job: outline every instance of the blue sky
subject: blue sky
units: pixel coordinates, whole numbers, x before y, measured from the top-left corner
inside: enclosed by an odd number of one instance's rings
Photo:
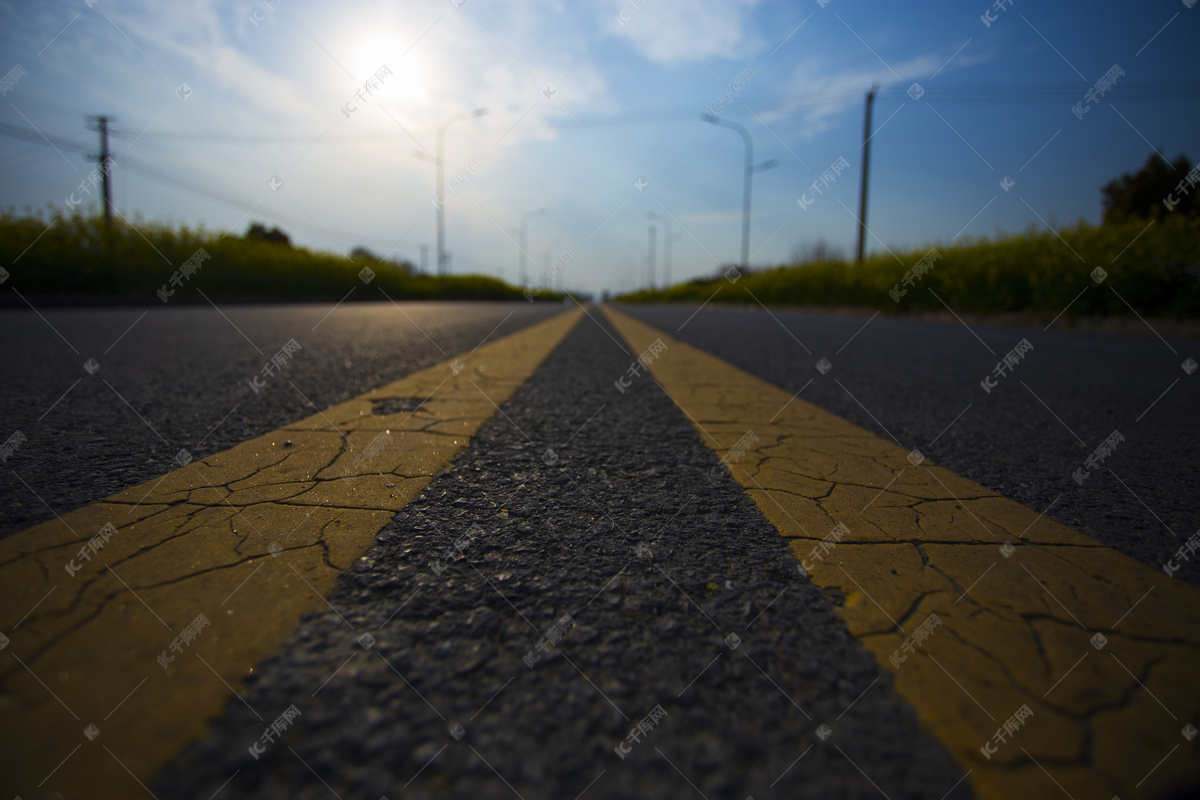
[[[5,93],[0,122],[94,148],[97,136],[85,127],[86,114],[114,115],[115,197],[123,214],[241,233],[252,219],[278,225],[307,247],[344,252],[357,245],[417,262],[422,244],[434,248],[434,168],[414,152],[434,153],[437,126],[449,115],[486,107],[488,115],[456,123],[446,137],[446,173],[475,172],[446,202],[447,245],[455,273],[480,272],[517,280],[518,249],[512,233],[527,210],[548,209],[529,224],[530,280],[546,268],[545,253],[570,248],[564,282],[585,291],[627,290],[646,283],[647,211],[673,219],[673,282],[707,274],[739,259],[744,148],[738,134],[699,119],[714,102],[753,134],[755,161],[777,160],[777,167],[754,174],[751,265],[783,263],[798,244],[823,240],[852,254],[857,225],[864,93],[877,82],[868,227],[869,252],[1099,217],[1101,184],[1141,165],[1156,147],[1167,158],[1199,155],[1200,103],[1179,84],[1194,79],[1200,10],[1178,0],[1038,4],[973,2],[742,2],[707,0],[560,2],[465,0],[395,3],[227,2],[146,3],[98,1],[0,4],[0,75],[19,65],[25,74]],[[0,135],[0,206],[61,205],[93,168],[81,154]],[[1080,119],[1070,109],[1116,64],[1124,74]],[[817,195],[810,187],[840,157],[851,165]],[[390,72],[361,102],[354,95],[383,66]],[[749,67],[747,84],[728,102],[719,97]],[[186,182],[187,187],[154,181],[138,165]],[[662,279],[662,232],[656,270]]]

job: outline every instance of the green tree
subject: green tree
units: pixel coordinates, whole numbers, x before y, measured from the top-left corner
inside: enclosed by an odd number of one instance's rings
[[[263,223],[252,222],[249,226],[245,235],[246,239],[256,239],[269,242],[282,244],[289,247],[291,246],[290,237],[284,232],[276,226],[268,230]]]
[[[1114,224],[1133,218],[1153,219],[1167,213],[1194,215],[1200,211],[1200,205],[1196,200],[1196,187],[1186,187],[1188,195],[1175,190],[1193,168],[1187,156],[1182,154],[1169,164],[1156,153],[1150,155],[1143,167],[1135,173],[1126,173],[1101,188],[1103,214],[1102,219],[1103,224]],[[1178,201],[1170,213],[1164,199],[1169,205],[1172,200]]]

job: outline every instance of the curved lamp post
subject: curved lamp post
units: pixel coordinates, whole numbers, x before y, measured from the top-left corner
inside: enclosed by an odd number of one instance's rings
[[[737,123],[719,118],[711,114],[701,114],[701,120],[716,125],[729,128],[736,131],[743,137],[745,145],[745,156],[743,198],[743,215],[741,253],[741,262],[740,266],[744,269],[748,268],[751,197],[752,176],[754,172],[766,170],[777,165],[777,161],[773,159],[757,165],[753,164],[753,145],[751,135],[745,127]]]
[[[453,124],[460,121],[479,117],[489,112],[487,108],[479,108],[472,111],[450,116],[441,123],[437,131],[436,150],[436,158],[435,163],[437,171],[436,177],[437,187],[436,219],[437,235],[437,269],[439,275],[445,275],[447,267],[447,262],[445,249],[444,216],[445,199],[444,194],[444,139],[447,129]]]

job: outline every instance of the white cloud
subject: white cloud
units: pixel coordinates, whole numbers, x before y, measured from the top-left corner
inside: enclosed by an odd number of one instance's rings
[[[668,66],[712,58],[733,59],[757,49],[757,37],[745,29],[758,0],[639,0],[612,0],[613,15],[606,20],[606,26],[612,33],[625,40],[647,61]]]
[[[876,66],[845,68],[838,68],[827,61],[812,57],[801,60],[793,69],[790,87],[795,97],[768,111],[759,114],[766,123],[800,114],[799,136],[803,139],[811,139],[836,126],[840,114],[850,109],[860,109],[867,89],[877,83],[882,90],[897,85],[906,88],[915,82],[929,84],[929,77],[945,65],[947,56],[939,54],[922,54],[892,64],[890,68],[881,63]],[[989,56],[960,54],[934,80],[943,79],[953,69],[987,62]]]

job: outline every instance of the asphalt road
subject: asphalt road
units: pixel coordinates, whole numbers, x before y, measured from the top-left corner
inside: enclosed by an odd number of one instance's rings
[[[342,576],[325,611],[307,616],[278,656],[257,667],[242,700],[231,698],[210,739],[187,751],[153,788],[159,798],[330,797],[491,798],[632,798],[692,796],[692,785],[707,797],[877,797],[881,787],[890,798],[969,797],[963,769],[921,728],[871,654],[850,635],[821,590],[801,577],[786,544],[727,473],[715,488],[704,477],[721,463],[674,404],[650,379],[621,394],[612,385],[632,359],[599,325],[584,319],[535,374],[482,428],[467,451],[378,537],[379,543]],[[301,714],[288,736],[255,760],[245,750],[271,718],[293,705]],[[534,648],[565,613],[575,623],[545,654]],[[664,712],[644,734],[636,727],[659,707]],[[454,543],[478,525],[460,553]]]
[[[708,796],[967,797],[963,773],[895,692],[891,675],[847,631],[826,595],[799,575],[785,544],[727,474],[713,487],[704,478],[720,461],[654,381],[642,379],[623,395],[612,387],[631,362],[596,315],[581,324],[475,438],[467,450],[382,532],[375,547],[339,578],[326,611],[305,616],[286,646],[259,667],[204,740],[187,749],[151,786],[158,797],[264,796],[423,797],[609,797],[684,796],[695,786]],[[1179,364],[1200,351],[1194,342],[1117,335],[714,308],[632,307],[634,316],[1093,537],[1156,569],[1197,527],[1196,382]],[[17,429],[28,437],[0,473],[5,498],[1,532],[10,533],[175,469],[179,450],[205,456],[540,320],[560,308],[514,304],[380,305],[252,307],[85,310],[1,313],[4,438]],[[246,753],[268,722],[295,705],[300,723],[257,760]],[[301,346],[257,394],[247,384],[292,338]],[[532,668],[522,660],[566,613],[575,623]],[[1079,486],[1071,475],[1114,430],[1124,437]],[[1033,346],[986,393],[979,383],[1023,339]],[[444,573],[431,568],[474,523],[480,527]],[[659,707],[665,714],[632,744],[628,734]],[[1177,577],[1200,586],[1194,562]]]
[[[19,431],[27,438],[0,470],[0,537],[160,476],[180,466],[176,455],[185,448],[194,459],[207,456],[524,327],[562,310],[556,304],[505,303],[392,303],[385,300],[377,303],[240,306],[188,306],[153,308],[0,310],[0,370],[5,386],[0,396],[0,443]],[[269,380],[262,376],[263,367],[292,339],[301,346]],[[84,369],[88,358],[100,365],[93,374]],[[265,386],[255,393],[249,382],[257,377]]]
[[[1159,337],[1149,329],[1140,335],[914,321],[881,317],[820,315],[777,310],[682,306],[626,306],[626,312],[907,449],[916,447],[931,460],[1157,569],[1200,527],[1200,414],[1200,369],[1190,376],[1181,366],[1187,357],[1200,361],[1200,341]],[[1097,469],[1087,468],[1085,459],[1116,430],[1124,437]],[[995,366],[1024,339],[1034,347],[1001,378],[995,377]],[[1193,559],[1175,577],[1200,587],[1200,567]],[[1080,467],[1089,474],[1080,486],[1072,476]],[[997,384],[986,393],[979,383],[987,377]],[[822,357],[831,365],[825,374],[816,367]]]

